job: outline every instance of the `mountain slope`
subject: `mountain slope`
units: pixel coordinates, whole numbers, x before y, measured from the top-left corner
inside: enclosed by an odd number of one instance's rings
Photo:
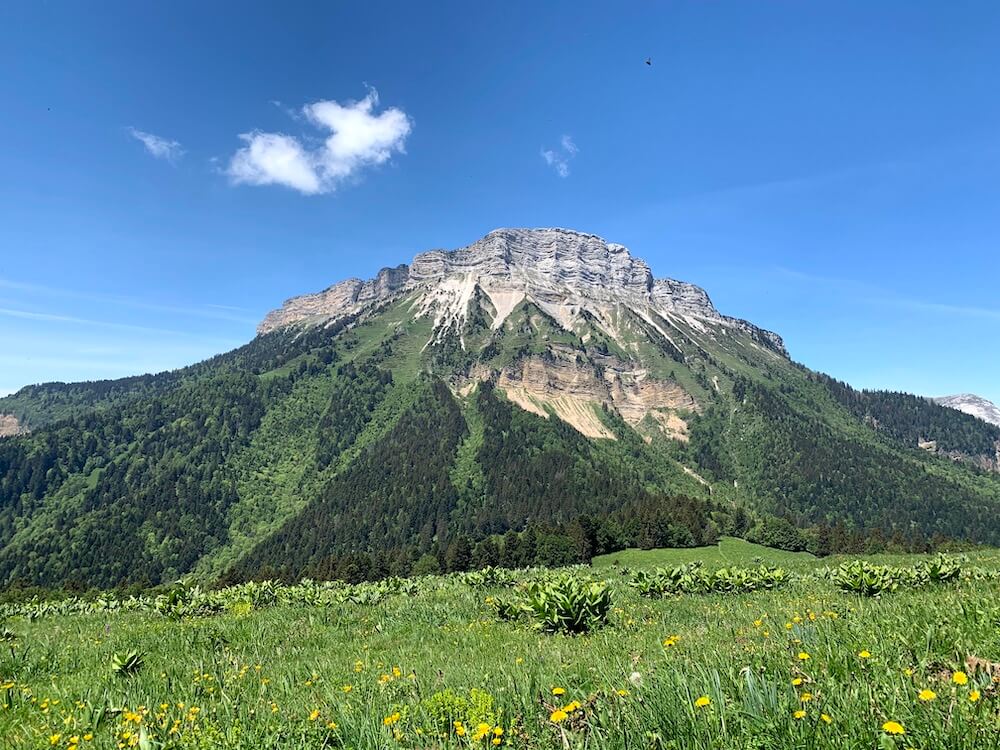
[[[571,562],[626,546],[689,545],[711,541],[718,533],[737,534],[792,548],[832,551],[874,536],[919,548],[931,537],[1000,543],[1000,480],[984,459],[1000,437],[982,421],[911,396],[862,392],[791,362],[779,335],[718,312],[701,288],[654,275],[624,248],[583,233],[549,230],[499,230],[455,252],[431,251],[366,281],[350,280],[287,302],[263,320],[258,337],[244,347],[178,371],[113,381],[33,386],[0,401],[0,413],[11,414],[33,431],[0,440],[0,582],[95,585],[166,582],[186,573],[231,580],[272,575],[358,578],[408,572],[421,556],[445,568],[500,561],[515,564]]]

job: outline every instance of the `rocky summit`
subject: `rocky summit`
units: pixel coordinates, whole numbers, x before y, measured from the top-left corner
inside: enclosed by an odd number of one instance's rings
[[[706,332],[705,322],[743,331],[778,353],[787,356],[781,337],[741,319],[721,315],[701,287],[667,278],[655,279],[648,265],[620,244],[610,243],[595,235],[559,228],[538,229],[496,229],[474,244],[455,250],[433,250],[416,255],[411,264],[382,269],[372,280],[348,279],[319,292],[291,298],[264,318],[258,329],[259,334],[297,323],[327,323],[369,312],[394,299],[413,294],[415,314],[432,317],[437,334],[465,323],[471,305],[480,292],[490,306],[492,328],[499,328],[519,303],[528,299],[567,330],[573,330],[588,313],[595,318],[602,329],[614,336],[617,328],[616,312],[624,305],[654,326],[654,317],[682,320],[697,331]]]

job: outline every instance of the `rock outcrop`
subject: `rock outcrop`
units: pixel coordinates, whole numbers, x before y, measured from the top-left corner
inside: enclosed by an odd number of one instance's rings
[[[0,414],[0,438],[21,434],[27,431],[20,423],[18,419],[14,415],[6,414]]]

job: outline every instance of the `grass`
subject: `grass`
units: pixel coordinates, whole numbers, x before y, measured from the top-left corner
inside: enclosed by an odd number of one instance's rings
[[[698,561],[709,567],[720,567],[736,565],[749,566],[761,563],[792,568],[818,566],[818,558],[806,552],[789,552],[767,547],[731,537],[722,537],[717,545],[706,547],[643,550],[632,548],[594,558],[592,563],[595,568],[603,568],[616,565],[634,569],[675,566]]]
[[[1000,662],[1000,582],[968,580],[866,599],[838,592],[830,582],[804,573],[783,589],[736,595],[688,595],[658,600],[643,599],[606,563],[591,574],[608,577],[614,603],[609,625],[582,636],[546,635],[523,624],[497,621],[486,599],[502,590],[474,587],[453,576],[421,579],[416,592],[393,594],[374,605],[284,605],[258,610],[241,601],[220,615],[173,620],[153,613],[63,615],[7,621],[12,638],[0,656],[0,746],[7,748],[324,748],[442,747],[595,748],[996,748],[1000,742],[997,689],[986,673],[964,666],[970,657]],[[711,566],[756,558],[761,548],[726,540],[712,551],[690,551]],[[134,650],[141,652],[142,664],[133,677],[113,673],[112,656]],[[656,564],[683,562],[676,551],[661,551]],[[889,721],[902,725],[905,735],[890,735],[882,727]],[[952,680],[958,669],[969,675],[965,685]],[[920,690],[934,691],[934,700],[920,701]],[[489,733],[474,740],[481,723]]]

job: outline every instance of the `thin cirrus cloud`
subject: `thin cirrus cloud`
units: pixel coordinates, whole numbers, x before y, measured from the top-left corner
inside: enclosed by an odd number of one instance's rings
[[[570,173],[569,163],[575,158],[579,150],[570,136],[564,134],[560,140],[560,145],[558,148],[541,150],[541,156],[546,163],[553,168],[559,177],[566,178]]]
[[[383,164],[396,153],[405,153],[405,142],[413,127],[412,119],[402,109],[391,107],[378,112],[379,98],[376,89],[369,89],[368,95],[358,101],[320,100],[304,106],[301,111],[306,121],[324,133],[322,142],[316,145],[292,135],[256,130],[239,135],[245,144],[231,158],[226,172],[233,184],[286,186],[308,196],[332,192],[345,181],[368,167]]]
[[[181,144],[177,141],[166,138],[147,132],[139,130],[134,127],[128,127],[127,131],[131,136],[143,144],[147,152],[155,158],[164,160],[173,163],[185,153]]]

